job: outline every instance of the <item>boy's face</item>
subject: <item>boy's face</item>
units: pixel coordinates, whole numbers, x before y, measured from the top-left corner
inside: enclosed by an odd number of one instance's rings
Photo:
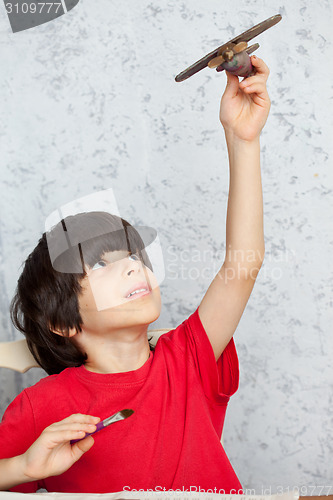
[[[93,266],[86,268],[87,274],[81,283],[82,291],[78,298],[80,311],[84,328],[93,329],[112,327],[112,328],[138,325],[151,323],[159,317],[161,309],[161,300],[159,286],[154,274],[140,259],[139,254],[133,254],[125,250],[119,250],[105,253]],[[147,290],[139,292],[129,295],[134,290],[143,290]]]

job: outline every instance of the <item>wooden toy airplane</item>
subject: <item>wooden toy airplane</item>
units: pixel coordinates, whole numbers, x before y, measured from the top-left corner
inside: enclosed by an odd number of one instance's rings
[[[207,66],[219,72],[225,70],[242,77],[247,77],[256,73],[251,63],[250,54],[260,46],[257,43],[248,47],[247,42],[261,33],[279,22],[283,18],[279,13],[258,24],[219,47],[202,58],[180,73],[175,78],[175,82],[180,82],[190,77]]]

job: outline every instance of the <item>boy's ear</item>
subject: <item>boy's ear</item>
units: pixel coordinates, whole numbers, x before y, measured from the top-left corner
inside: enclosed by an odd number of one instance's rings
[[[50,331],[51,331],[56,334],[61,336],[72,337],[76,335],[77,334],[77,330],[74,328],[70,328],[68,329],[68,333],[65,331],[60,329],[52,328],[50,326]]]

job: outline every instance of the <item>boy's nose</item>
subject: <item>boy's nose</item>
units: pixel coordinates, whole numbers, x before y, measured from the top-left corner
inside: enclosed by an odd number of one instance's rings
[[[138,262],[139,263],[131,263],[131,265],[129,266],[127,266],[127,275],[130,276],[132,272],[133,273],[137,271],[139,271],[143,269],[143,267],[142,263]]]
[[[131,261],[127,260],[125,267],[125,272],[127,276],[131,276],[133,272],[139,275],[142,275],[142,278],[148,283],[150,283],[149,275],[146,268],[141,260],[135,261]]]
[[[127,275],[129,275],[133,272],[135,272],[143,269],[143,264],[140,260],[136,261],[131,261],[128,259],[124,259],[125,265],[125,271]]]

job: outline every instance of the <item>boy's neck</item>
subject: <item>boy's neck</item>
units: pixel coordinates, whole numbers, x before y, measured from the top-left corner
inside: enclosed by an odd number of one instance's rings
[[[129,342],[123,341],[118,341],[114,339],[100,337],[90,338],[88,343],[84,342],[83,350],[88,354],[88,358],[84,365],[87,370],[97,373],[119,373],[137,370],[143,366],[149,358],[150,354],[150,349],[147,335],[145,334],[133,339]]]

